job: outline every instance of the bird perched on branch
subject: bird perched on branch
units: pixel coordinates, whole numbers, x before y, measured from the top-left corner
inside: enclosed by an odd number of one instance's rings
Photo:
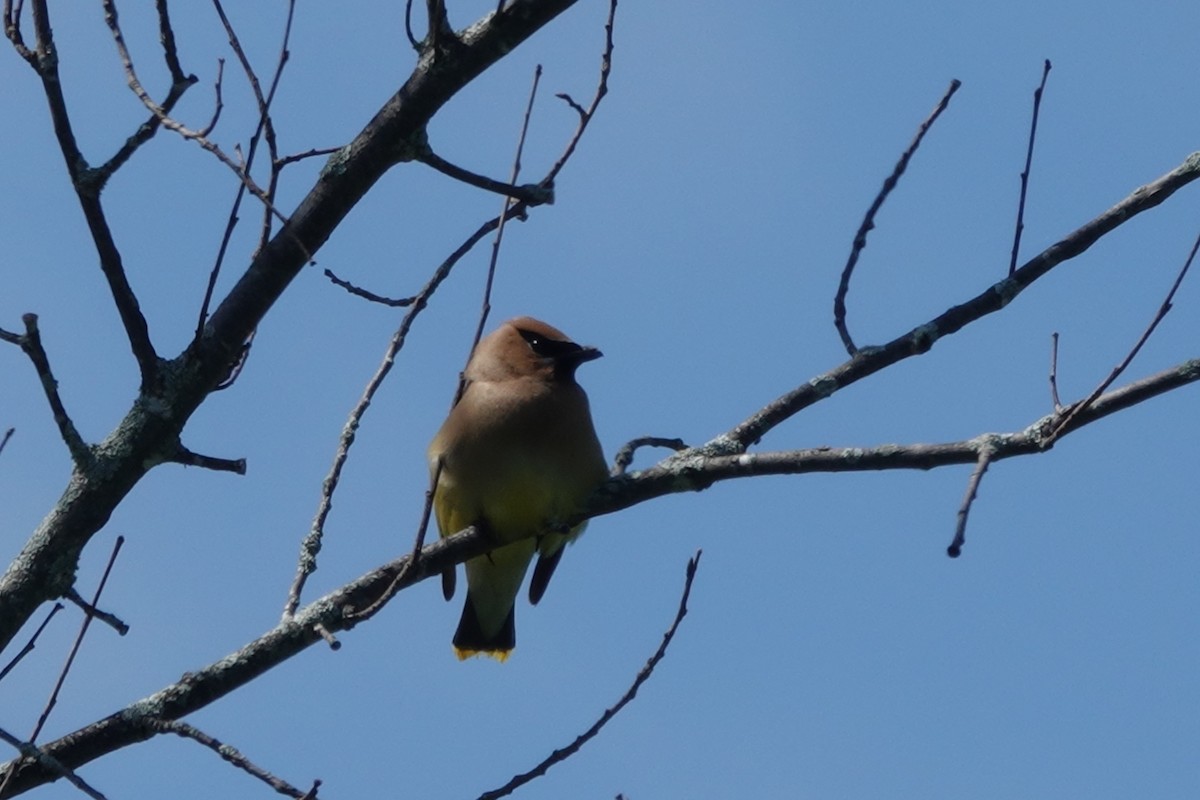
[[[528,593],[534,605],[541,599],[566,545],[584,531],[585,522],[563,533],[560,527],[607,477],[605,461],[591,418],[587,396],[574,378],[578,365],[602,356],[598,349],[577,344],[556,328],[528,316],[509,320],[479,342],[464,372],[465,389],[428,449],[429,465],[436,482],[433,506],[443,538],[474,524],[498,546],[489,553],[466,561],[467,598],[452,644],[460,660],[480,653],[504,661],[515,646],[514,602],[535,551],[539,555]],[[449,600],[454,594],[455,571],[443,573],[443,593]]]

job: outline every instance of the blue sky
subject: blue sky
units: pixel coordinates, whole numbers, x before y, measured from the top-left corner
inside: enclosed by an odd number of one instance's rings
[[[1200,673],[1195,495],[1200,424],[1194,387],[1155,400],[1066,438],[1050,454],[996,464],[983,482],[960,560],[944,556],[970,469],[742,480],[598,519],[566,558],[540,607],[517,606],[519,648],[507,664],[455,661],[448,646],[461,602],[444,603],[434,581],[404,593],[371,623],[344,635],[340,652],[314,648],[189,720],[299,786],[319,776],[330,796],[476,797],[569,742],[622,694],[673,618],[688,556],[705,550],[688,615],[667,657],[633,704],[576,757],[519,793],[523,797],[1183,797],[1200,791]],[[1054,64],[1044,99],[1022,251],[1030,257],[1200,149],[1195,7],[1190,4],[962,3],[625,3],[619,10],[611,94],[558,186],[558,202],[508,229],[493,301],[493,323],[522,313],[542,317],[607,355],[580,370],[606,450],[649,433],[702,443],[845,357],[832,324],[832,297],[855,230],[885,175],[953,77],[964,84],[879,217],[849,295],[850,326],[860,344],[883,342],[978,293],[1006,271],[1032,97],[1045,58]],[[151,472],[85,552],[80,591],[89,595],[117,533],[128,539],[102,603],[133,626],[127,638],[93,628],[42,740],[73,731],[232,651],[276,623],[342,427],[401,315],[351,298],[321,277],[323,267],[386,295],[412,294],[438,262],[500,206],[498,200],[413,164],[393,170],[355,210],[268,316],[237,386],[210,399],[184,432],[192,450],[249,461],[245,478],[166,465]],[[1065,401],[1086,395],[1124,355],[1154,314],[1196,235],[1200,197],[1191,186],[1043,279],[1004,311],[799,415],[770,434],[759,449],[949,441],[1023,428],[1051,410],[1047,380],[1051,333],[1060,332],[1059,387]],[[68,407],[86,439],[104,438],[136,395],[136,370],[100,275],[31,71],[10,51],[0,61],[2,327],[36,311]],[[475,325],[488,249],[481,246],[437,293],[365,421],[339,491],[308,601],[409,548],[426,483],[424,449],[445,413]],[[175,354],[187,342],[235,186],[226,170],[193,145],[161,133],[104,191],[111,221],[160,353]],[[460,95],[430,125],[430,143],[444,157],[478,171],[506,177],[534,64],[545,68],[524,162],[531,180],[553,164],[576,119],[552,94],[591,97],[607,4],[584,0]],[[283,152],[339,145],[352,138],[413,67],[395,3],[356,3],[353,11],[302,3],[275,118]],[[61,493],[70,465],[26,358],[11,346],[0,350],[0,428],[18,429],[0,460],[0,541],[5,564]],[[67,92],[86,153],[103,160],[146,115],[125,85],[99,10],[59,6],[54,17]],[[160,739],[83,767],[80,774],[110,796],[256,797],[267,791],[189,742]],[[227,57],[224,116],[215,137],[230,150],[252,130],[248,97],[210,9],[197,3],[175,11],[183,65],[201,77],[177,113],[192,125],[208,120],[217,56]],[[75,630],[63,614],[0,689],[0,726],[20,734],[31,729]],[[1198,355],[1200,291],[1193,279],[1128,375],[1132,380]],[[264,73],[274,61],[283,11],[261,5],[233,20]],[[121,18],[146,84],[164,88],[151,17],[131,4]],[[228,290],[252,248],[258,213],[245,213],[220,290]],[[293,208],[321,166],[316,160],[286,172],[279,206]],[[494,3],[450,3],[456,28],[476,19]],[[56,784],[40,797],[78,796]]]

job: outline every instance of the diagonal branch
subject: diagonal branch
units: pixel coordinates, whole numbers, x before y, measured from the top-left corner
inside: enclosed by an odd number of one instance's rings
[[[1180,166],[1156,180],[1133,191],[1128,197],[1029,260],[1011,276],[992,285],[976,296],[881,346],[861,350],[852,358],[831,370],[812,379],[780,397],[704,447],[714,452],[743,452],[777,425],[807,407],[827,398],[841,389],[904,359],[925,353],[941,338],[955,333],[970,324],[1003,308],[1033,283],[1059,265],[1083,253],[1104,236],[1137,215],[1157,206],[1181,188],[1200,177],[1200,151],[1188,156]]]
[[[688,612],[687,605],[702,551],[698,550],[686,565],[685,584],[675,617],[658,648],[639,672],[630,687],[614,706],[606,710],[592,726],[565,747],[555,750],[545,759],[527,772],[515,776],[503,786],[480,795],[479,800],[495,800],[510,795],[517,789],[544,775],[549,768],[570,758],[599,733],[636,695],[641,686],[648,680],[657,666],[662,660],[681,623]]]
[[[1034,91],[1033,108],[1026,158],[1024,168],[1020,175],[1020,191],[1013,243],[1008,274],[1011,276],[1016,270],[1019,254],[1021,240],[1024,228],[1024,214],[1037,130],[1041,101],[1047,80],[1052,66],[1047,58],[1044,62],[1042,78],[1038,88]]]
[[[27,332],[23,335],[15,335],[5,332],[0,337],[7,341],[18,344],[30,359],[39,377],[56,425],[76,467],[85,467],[92,462],[93,454],[91,449],[82,438],[65,408],[58,390],[58,383],[51,368],[49,360],[41,341],[37,314],[28,313],[21,316]]]

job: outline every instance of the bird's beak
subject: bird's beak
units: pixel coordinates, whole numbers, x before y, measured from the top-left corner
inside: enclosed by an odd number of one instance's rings
[[[604,355],[599,349],[589,346],[581,346],[579,350],[569,355],[569,360],[577,364],[579,364],[597,359]]]

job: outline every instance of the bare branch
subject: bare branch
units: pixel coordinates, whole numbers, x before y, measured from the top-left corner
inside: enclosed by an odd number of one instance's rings
[[[13,0],[4,0],[3,7],[3,12],[5,28],[5,33],[19,56],[32,66],[37,67],[37,54],[29,49],[24,41],[20,26],[20,17],[23,7],[23,0],[19,0],[14,8]]]
[[[992,443],[985,438],[981,438],[976,466],[969,479],[965,496],[958,512],[955,534],[951,544],[947,549],[947,554],[952,558],[958,558],[965,541],[965,533],[969,512],[976,498],[979,485],[990,464],[994,451]]]
[[[1027,191],[1039,115],[1041,99],[1051,67],[1051,61],[1045,60],[1040,86],[1034,92],[1033,110],[1027,152],[1024,169],[1020,175],[1021,185],[1014,237],[1008,274],[1011,276],[1016,270],[1024,224],[1023,222]]]
[[[205,128],[198,130],[191,129],[171,117],[164,108],[152,99],[141,83],[124,40],[113,0],[102,0],[106,22],[116,44],[129,87],[148,110],[158,118],[160,125],[178,134],[185,139],[193,141],[203,149],[211,154],[235,173],[242,184],[280,220],[285,223],[288,219],[275,208],[268,194],[253,180],[244,164],[231,157],[207,137],[219,117],[221,105],[218,91],[217,103],[212,120]]]
[[[416,160],[454,179],[475,187],[498,194],[510,199],[519,200],[531,207],[555,202],[553,189],[541,184],[528,184],[520,186],[495,180],[469,171],[443,159],[427,147],[416,156]]]
[[[406,35],[411,45],[415,51],[419,52],[421,48],[420,43],[415,37],[412,26],[412,12],[413,0],[406,0],[404,22]]]
[[[100,260],[100,264],[141,374],[142,387],[150,386],[158,373],[158,359],[150,339],[147,324],[125,274],[120,254],[107,223],[99,198],[104,176],[90,168],[75,138],[58,71],[58,62],[46,0],[32,0],[32,14],[37,44],[33,59],[28,59],[41,80],[59,146]],[[19,42],[20,36],[15,17],[10,17],[9,36]],[[6,13],[12,8],[5,5]]]
[[[481,794],[478,800],[497,800],[510,794],[518,788],[543,775],[554,765],[562,762],[576,753],[602,730],[636,695],[641,686],[649,679],[657,665],[665,656],[668,647],[673,639],[680,624],[688,612],[687,604],[702,551],[698,551],[687,563],[685,584],[676,615],[657,650],[641,669],[630,687],[615,705],[607,710],[590,728],[565,747],[556,750],[531,770],[513,777],[509,782],[500,788]]]
[[[926,470],[953,464],[978,464],[980,448],[987,443],[994,449],[990,462],[1046,452],[1061,437],[1116,412],[1200,380],[1200,356],[1100,396],[1058,429],[1071,406],[1035,421],[1023,431],[1005,433],[988,433],[974,439],[940,444],[881,445],[874,447],[821,448],[757,453],[730,453],[710,443],[672,456],[647,469],[612,478],[592,497],[583,519],[615,512],[650,499],[672,493],[704,490],[720,481],[751,476],[912,469]]]
[[[172,452],[168,461],[186,466],[196,466],[215,471],[230,472],[240,475],[245,475],[247,466],[246,460],[242,458],[232,459],[213,457],[195,453],[180,444]]]
[[[1062,406],[1059,396],[1057,381],[1058,347],[1059,343],[1059,333],[1055,331],[1052,335],[1051,360],[1049,378],[1049,382],[1053,407],[1055,411],[1061,410]]]
[[[220,741],[189,724],[180,720],[147,720],[148,725],[159,732],[172,734],[196,742],[209,749],[236,768],[266,784],[280,794],[296,798],[305,798],[308,792],[299,789],[257,765],[237,749]]]
[[[579,114],[580,120],[575,132],[561,155],[541,183],[546,186],[551,186],[574,152],[583,135],[608,91],[608,80],[611,72],[614,47],[613,30],[618,0],[610,0],[609,12],[605,24],[605,47],[601,57],[601,64],[597,86],[588,109],[584,110],[567,95],[563,93],[557,94],[559,98],[563,99]],[[496,13],[499,14],[503,6],[503,0]]]
[[[325,268],[324,275],[335,285],[341,287],[351,294],[360,297],[369,301],[391,307],[407,307],[414,303],[417,297],[397,298],[388,298],[357,286],[350,282],[340,278],[332,270]]]
[[[870,206],[854,238],[850,255],[842,272],[834,303],[834,318],[835,326],[849,355],[854,357],[858,350],[849,333],[846,323],[846,308],[845,303],[851,277],[859,257],[867,242],[867,235],[875,226],[875,216],[900,179],[927,132],[948,105],[951,98],[961,86],[961,82],[954,79],[935,108],[921,124],[911,143],[901,156],[892,173],[886,180]]]
[[[331,147],[329,148],[315,148],[299,153],[283,157],[277,160],[276,166],[280,169],[290,164],[295,163],[310,158],[330,155],[339,151],[341,147]]]
[[[11,672],[22,659],[35,649],[37,640],[54,616],[65,607],[62,603],[56,602],[40,625],[36,629],[27,643],[0,671],[0,681]]]
[[[171,77],[171,85],[161,107],[168,115],[187,89],[199,81],[195,75],[185,74],[180,63],[173,29],[166,0],[156,0],[156,9],[159,20],[160,40],[166,65]],[[101,186],[144,144],[154,136],[160,128],[160,117],[153,113],[110,159],[92,172],[91,179]]]
[[[611,472],[612,475],[623,475],[632,463],[636,450],[644,446],[666,447],[677,452],[685,450],[689,447],[680,438],[668,438],[647,436],[634,439],[622,446],[617,452]]]
[[[2,437],[0,437],[0,453],[1,455],[15,432],[15,428],[10,426],[4,433]]]
[[[1200,248],[1200,236],[1199,234],[1174,282],[1152,320],[1141,336],[1126,356],[1094,390],[1084,401],[1074,407],[1058,422],[1056,431],[1050,437],[1051,444],[1060,431],[1066,429],[1076,415],[1085,411],[1090,404],[1096,401],[1108,387],[1112,385],[1128,367],[1161,322],[1172,308],[1172,302]]]
[[[129,632],[129,626],[114,614],[101,610],[85,600],[79,595],[76,589],[72,588],[63,596],[87,614],[112,627],[119,635],[124,636]]]
[[[1105,235],[1139,214],[1160,204],[1178,190],[1200,177],[1200,152],[1190,154],[1179,167],[1150,183],[1138,188],[1126,198],[1028,261],[1012,275],[994,284],[975,297],[953,307],[882,346],[862,350],[849,360],[780,397],[705,447],[717,452],[740,452],[758,441],[773,428],[799,411],[831,396],[841,389],[904,359],[925,353],[941,338],[955,333],[971,323],[1003,308],[1029,286],[1059,265],[1081,254]]]
[[[27,313],[22,316],[26,331],[24,335],[15,335],[5,331],[0,338],[19,345],[33,364],[41,383],[55,422],[76,466],[81,467],[90,464],[93,458],[92,450],[83,440],[66,410],[58,391],[58,384],[41,341],[37,314]]]
[[[347,614],[347,619],[352,622],[357,619],[365,619],[371,617],[399,592],[405,580],[420,562],[420,558],[424,545],[437,488],[443,469],[443,463],[440,457],[431,476],[413,546],[407,562],[397,573],[393,581],[378,598],[363,610]],[[454,587],[454,570],[442,572],[443,592],[446,600],[452,599]]]

